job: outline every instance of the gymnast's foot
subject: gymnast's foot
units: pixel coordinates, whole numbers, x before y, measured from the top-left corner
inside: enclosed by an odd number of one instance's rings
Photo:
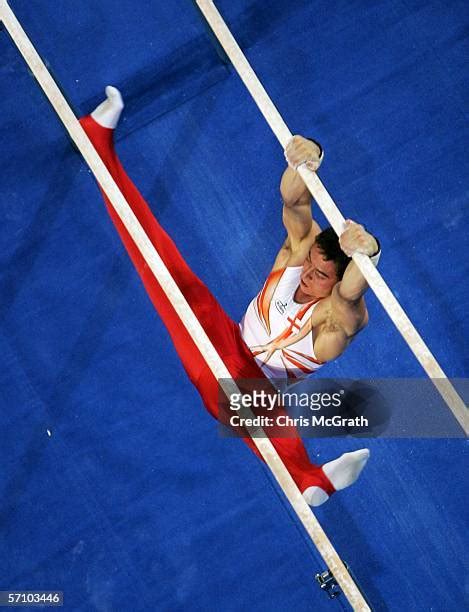
[[[345,453],[338,458],[323,465],[321,469],[332,484],[336,491],[341,490],[353,484],[358,478],[361,472],[367,463],[370,453],[368,449],[361,449],[353,452]],[[303,493],[304,498],[310,506],[319,506],[328,500],[329,496],[321,487],[315,486],[310,486]]]
[[[103,127],[113,129],[117,126],[121,113],[124,107],[124,103],[121,95],[118,89],[112,86],[105,87],[106,99],[100,104],[97,107],[91,114],[91,116],[97,123]]]

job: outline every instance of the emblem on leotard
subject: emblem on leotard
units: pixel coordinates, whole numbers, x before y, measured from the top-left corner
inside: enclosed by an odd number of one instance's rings
[[[289,302],[283,302],[280,300],[276,300],[275,302],[275,306],[279,313],[283,315],[285,313],[288,303]]]

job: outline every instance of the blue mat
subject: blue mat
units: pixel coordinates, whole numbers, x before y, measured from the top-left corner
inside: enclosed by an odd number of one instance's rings
[[[313,581],[323,564],[282,498],[269,473],[240,440],[222,438],[189,382],[108,218],[93,179],[5,32],[0,30],[1,146],[0,309],[0,432],[0,518],[2,589],[62,589],[67,610],[266,610],[323,611],[346,608],[343,596],[331,602]],[[468,13],[463,1],[308,1],[274,2],[223,0],[217,4],[292,131],[318,137],[327,153],[319,175],[346,216],[364,223],[379,236],[383,249],[380,270],[448,376],[467,377],[467,250],[465,73]],[[232,317],[238,319],[259,289],[284,238],[278,184],[284,163],[281,149],[233,70],[223,63],[192,2],[119,2],[60,2],[10,0],[12,6],[78,115],[92,109],[108,82],[120,87],[128,103],[116,139],[126,168],[193,268],[208,284]],[[349,563],[376,610],[457,611],[465,608],[462,576],[466,565],[467,449],[464,440],[361,440],[354,438],[306,440],[311,456],[322,462],[366,444],[373,455],[359,482],[316,511],[339,554]],[[328,378],[423,377],[423,372],[374,296],[369,294],[370,325],[339,360],[322,369]]]

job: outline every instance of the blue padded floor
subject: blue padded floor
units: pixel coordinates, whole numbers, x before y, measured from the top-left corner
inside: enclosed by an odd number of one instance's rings
[[[343,596],[331,602],[313,581],[324,566],[265,469],[240,440],[222,438],[189,382],[104,209],[96,184],[5,31],[0,30],[1,146],[0,307],[0,566],[0,589],[62,589],[67,610],[132,611],[272,610],[319,611],[347,609]],[[449,377],[467,377],[467,140],[465,71],[468,11],[463,0],[293,1],[221,0],[220,9],[292,131],[317,137],[325,146],[326,158],[319,175],[346,216],[362,222],[379,236],[383,249],[380,271]],[[10,0],[12,6],[78,115],[92,110],[109,82],[122,89],[127,105],[117,134],[118,150],[126,168],[197,274],[202,277],[232,317],[239,320],[251,298],[257,293],[284,238],[278,184],[285,161],[280,147],[235,73],[222,62],[192,2],[115,2]],[[306,440],[311,457],[323,462],[366,444],[373,455],[359,482],[315,512],[341,556],[349,563],[375,610],[455,612],[464,609],[468,488],[466,440],[406,440],[349,438]],[[423,371],[373,295],[368,295],[370,324],[340,359],[322,369],[328,378],[424,377]]]

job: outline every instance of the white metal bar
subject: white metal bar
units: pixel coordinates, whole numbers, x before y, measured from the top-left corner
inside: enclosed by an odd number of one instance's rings
[[[211,370],[218,379],[231,379],[229,372],[156,251],[101,159],[94,148],[13,12],[5,0],[0,0],[0,17],[14,42],[97,180],[105,192],[129,233],[200,350]],[[303,497],[269,439],[265,437],[259,437],[262,433],[262,428],[248,428],[253,440],[276,479],[292,507],[327,565],[338,582],[354,610],[368,611],[369,607],[312,511]],[[241,392],[232,380],[223,386],[228,398],[233,393]]]
[[[438,390],[466,434],[469,434],[469,411],[450,381],[378,271],[373,265],[368,257],[362,254],[354,254],[353,259],[395,325],[404,338],[417,359]],[[212,0],[196,0],[196,2],[249,92],[283,148],[293,136],[234,38]],[[345,219],[317,175],[302,165],[299,172],[307,187],[331,225],[339,236],[343,232]]]

